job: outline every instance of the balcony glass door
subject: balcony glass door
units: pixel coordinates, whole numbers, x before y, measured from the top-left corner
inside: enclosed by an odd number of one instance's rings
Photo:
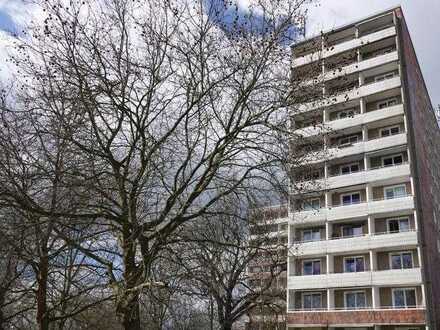
[[[303,309],[309,309],[307,310],[317,309],[321,309],[322,307],[322,297],[321,293],[306,293],[308,294],[303,294]]]
[[[409,231],[410,227],[408,218],[403,218],[401,219],[388,219],[388,232],[392,233],[397,232],[404,232]]]
[[[321,264],[320,260],[313,260],[309,261],[304,261],[303,264],[303,275],[317,275],[321,274]]]
[[[366,296],[365,292],[361,291],[359,292],[346,292],[345,295],[345,308],[348,309],[361,309],[366,308]]]
[[[354,164],[341,165],[340,169],[340,173],[341,175],[345,175],[353,173],[359,172],[360,168],[359,167],[359,163],[352,163]]]
[[[390,166],[394,166],[399,165],[403,163],[403,157],[400,153],[399,155],[396,155],[384,157],[382,159],[382,165],[385,167]]]
[[[384,191],[385,199],[391,199],[403,197],[407,196],[406,190],[406,186],[404,185],[398,185],[400,186],[388,187],[384,188]]]
[[[351,225],[346,226],[348,225],[342,227],[342,237],[349,237],[362,236],[363,234],[363,229],[362,225],[357,225],[355,226]]]
[[[394,253],[390,255],[391,267],[393,269],[408,269],[413,268],[413,260],[412,253],[410,252],[403,252],[399,253]]]
[[[344,272],[350,272],[348,273],[357,272],[361,272],[365,271],[365,266],[364,257],[350,257],[344,259]]]
[[[359,192],[355,193],[347,194],[345,194],[341,196],[341,201],[344,206],[346,205],[359,204],[361,200],[361,196]]]
[[[402,308],[407,308],[416,307],[416,293],[415,289],[402,289],[398,288],[400,289],[394,289],[393,292],[393,307]]]
[[[312,241],[317,241],[321,240],[321,235],[319,227],[318,229],[314,229],[306,230],[303,231],[303,239],[301,239],[305,242]]]

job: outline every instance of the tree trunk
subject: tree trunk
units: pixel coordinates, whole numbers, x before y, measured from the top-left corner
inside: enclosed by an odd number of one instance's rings
[[[222,324],[221,329],[224,330],[232,330],[232,324],[229,322],[224,322],[226,323]]]
[[[0,287],[0,330],[5,330],[6,328],[6,324],[4,315],[2,306],[4,305],[5,299],[5,293],[3,289],[3,288]]]
[[[139,292],[135,291],[129,291],[134,288],[135,288],[138,283],[138,277],[139,275],[135,257],[136,252],[135,243],[130,236],[131,231],[124,227],[123,235],[124,263],[124,272],[125,288],[127,291],[123,293],[122,301],[118,305],[118,313],[122,319],[122,325],[125,330],[141,330],[139,299]]]
[[[48,258],[47,253],[40,258],[39,266],[39,270],[37,276],[38,289],[37,290],[37,322],[39,330],[49,330],[49,317],[47,311],[47,293],[48,271]]]
[[[122,322],[124,330],[141,330],[140,318],[139,311],[139,302],[137,298],[130,301],[129,301],[128,305],[123,312],[123,318]]]

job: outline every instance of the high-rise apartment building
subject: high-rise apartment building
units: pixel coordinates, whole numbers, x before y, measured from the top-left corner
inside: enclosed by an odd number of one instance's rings
[[[306,101],[292,115],[292,125],[295,135],[303,135],[306,146],[308,139],[322,138],[322,147],[326,152],[324,157],[311,157],[294,168],[294,188],[301,182],[313,181],[315,189],[299,193],[293,188],[287,215],[288,227],[287,310],[286,319],[287,329],[440,329],[440,132],[401,8],[398,7],[306,40],[293,46],[293,75],[320,70],[314,80],[319,84],[318,92],[309,94]],[[316,145],[304,150],[316,150]]]

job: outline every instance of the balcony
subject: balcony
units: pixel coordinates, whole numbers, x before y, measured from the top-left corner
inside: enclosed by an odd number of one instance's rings
[[[306,112],[316,110],[321,108],[346,102],[349,100],[357,99],[361,97],[365,97],[385,91],[401,87],[401,80],[399,76],[381,81],[363,85],[359,88],[346,93],[341,94],[337,96],[303,104],[297,107],[297,112]]]
[[[397,35],[396,34],[396,28],[392,26],[381,30],[371,33],[360,38],[354,39],[339,43],[329,48],[322,51],[318,51],[295,59],[291,62],[293,67],[301,66],[319,60],[323,58],[327,58],[335,55],[339,53],[345,52],[362,46],[371,43]]]
[[[383,199],[343,206],[331,207],[308,211],[299,211],[291,213],[289,223],[293,225],[302,224],[322,223],[326,221],[331,221],[355,218],[366,217],[370,215],[377,215],[396,212],[406,211],[410,211],[414,209],[414,197],[410,195],[406,195],[408,196],[391,199]]]
[[[326,179],[320,179],[301,182],[299,192],[307,190],[314,191],[318,190],[342,188],[343,187],[357,185],[401,178],[409,178],[411,172],[409,163],[404,163],[404,164],[392,166],[384,166],[344,175],[339,175],[331,176]],[[292,187],[292,193],[295,193],[295,187]]]
[[[327,189],[334,189],[352,185],[357,185],[386,180],[398,178],[406,178],[410,176],[410,165],[408,163],[400,165],[382,167],[345,175],[341,175],[329,177],[325,185]]]
[[[405,132],[390,136],[373,139],[366,141],[362,141],[348,145],[342,148],[337,146],[335,147],[329,147],[326,151],[322,151],[322,154],[318,154],[314,153],[306,154],[298,162],[298,166],[302,166],[306,164],[314,164],[321,163],[327,160],[336,159],[352,156],[395,147],[402,146],[407,144],[407,137]]]
[[[327,131],[333,132],[343,130],[347,128],[359,126],[393,117],[404,115],[404,109],[402,104],[393,106],[382,109],[360,114],[357,114],[352,117],[341,119],[337,119],[326,123],[302,128],[294,131],[295,134],[299,134],[305,137],[315,136]]]
[[[393,324],[400,325],[424,325],[426,321],[426,309],[422,306],[410,309],[375,309],[348,311],[343,310],[315,311],[312,313],[309,311],[288,311],[287,316],[287,325],[298,326],[309,326],[317,327],[321,326],[325,328],[329,327],[330,324],[334,327],[339,326],[343,327],[349,325],[358,326],[361,324],[365,324],[367,328],[370,324],[381,325],[388,325]]]
[[[318,76],[313,80],[307,81],[305,84],[309,85],[316,84],[317,81],[322,82],[331,80],[353,74],[361,72],[366,70],[384,65],[389,63],[398,61],[398,52],[396,51],[390,52],[392,53],[383,54],[363,60],[363,61],[346,64],[341,67],[337,65],[335,69],[327,70],[325,73]]]
[[[422,281],[421,271],[420,268],[413,268],[409,269],[398,269],[379,271],[371,271],[347,273],[337,273],[317,275],[301,276],[288,276],[288,290],[315,290],[331,288],[361,287],[380,286],[392,286],[396,285],[409,286],[420,285]]]
[[[418,236],[415,230],[392,233],[383,233],[369,234],[362,236],[315,241],[303,242],[294,242],[293,247],[297,254],[303,257],[315,255],[330,254],[337,254],[342,253],[373,250],[377,249],[396,248],[406,248],[416,246],[418,243]]]
[[[341,158],[370,152],[399,146],[407,144],[407,138],[406,133],[401,133],[395,135],[355,143],[343,148],[337,147],[332,147],[328,149],[328,155],[329,159]]]

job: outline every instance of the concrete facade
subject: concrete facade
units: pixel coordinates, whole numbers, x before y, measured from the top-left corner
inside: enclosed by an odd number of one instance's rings
[[[274,222],[279,226],[274,235],[275,239],[285,241],[287,236],[287,272],[282,281],[286,286],[286,326],[288,330],[309,329],[440,329],[440,165],[440,132],[401,8],[398,7],[295,45],[292,49],[293,75],[317,69],[316,77],[303,84],[316,89],[291,113],[293,135],[302,137],[303,141],[321,139],[325,156],[317,158],[315,152],[306,153],[293,169],[290,204],[283,207],[282,215]],[[300,150],[308,150],[305,141]]]

